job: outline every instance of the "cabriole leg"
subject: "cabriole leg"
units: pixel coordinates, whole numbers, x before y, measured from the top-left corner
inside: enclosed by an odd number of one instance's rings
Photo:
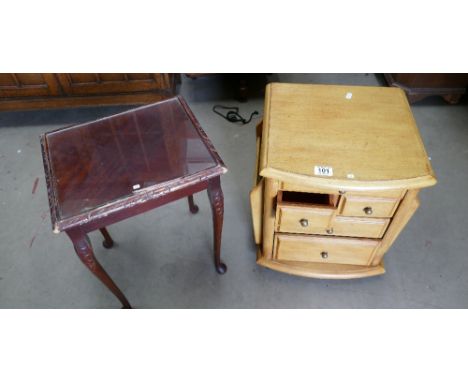
[[[223,274],[226,272],[227,268],[225,264],[221,262],[220,254],[221,246],[221,239],[223,222],[224,208],[224,200],[219,177],[217,177],[209,180],[208,189],[207,191],[211,206],[213,219],[213,231],[214,253],[215,265],[216,269],[219,274]]]
[[[95,257],[90,241],[88,236],[80,231],[72,231],[74,230],[66,232],[72,241],[75,250],[79,258],[90,271],[117,297],[122,304],[124,308],[131,308],[131,307],[127,299],[114,282],[102,267]]]

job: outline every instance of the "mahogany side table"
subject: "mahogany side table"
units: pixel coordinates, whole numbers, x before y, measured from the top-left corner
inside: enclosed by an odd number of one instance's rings
[[[226,272],[226,265],[221,261],[220,254],[224,207],[224,201],[219,177],[227,171],[226,167],[185,101],[181,96],[170,99],[90,122],[49,132],[41,136],[41,144],[53,231],[57,233],[64,231],[70,238],[77,254],[86,267],[119,299],[124,308],[131,308],[128,300],[96,259],[87,233],[99,229],[104,238],[103,246],[108,249],[114,244],[106,226],[158,207],[181,198],[187,197],[191,214],[199,211],[193,200],[193,194],[206,189],[212,209],[214,242],[214,256],[216,271],[221,274]]]

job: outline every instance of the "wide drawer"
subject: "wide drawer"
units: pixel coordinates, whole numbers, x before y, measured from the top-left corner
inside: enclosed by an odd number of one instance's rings
[[[343,236],[357,237],[378,238],[382,237],[389,222],[389,219],[379,218],[362,218],[338,216],[334,216],[334,210],[329,208],[311,207],[304,207],[289,205],[283,205],[279,204],[277,208],[276,231],[280,232]]]
[[[290,261],[309,262],[328,263],[343,264],[366,265],[371,261],[374,252],[380,241],[379,240],[314,236],[302,235],[275,234],[275,240],[273,254],[274,259],[280,261]]]
[[[382,198],[353,195],[345,195],[341,207],[340,215],[359,217],[392,217],[399,203],[400,199],[392,198]]]

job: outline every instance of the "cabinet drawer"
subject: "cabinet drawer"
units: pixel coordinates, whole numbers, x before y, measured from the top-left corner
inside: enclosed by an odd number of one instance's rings
[[[390,219],[380,218],[363,218],[355,217],[333,216],[334,210],[325,208],[313,208],[284,205],[278,205],[277,212],[276,227],[276,231],[280,232],[343,236],[357,237],[378,238],[382,237],[388,225]]]
[[[278,204],[277,208],[276,231],[282,232],[295,233],[320,234],[325,234],[334,211],[333,209],[325,208],[304,207]]]
[[[341,236],[372,238],[382,238],[391,219],[385,218],[364,218],[354,217],[336,216],[328,232],[332,235]]]
[[[341,215],[347,216],[364,217],[392,217],[399,203],[399,199],[391,198],[377,198],[364,196],[350,195],[345,195],[341,208]]]
[[[288,261],[311,262],[362,265],[367,265],[371,260],[373,253],[380,241],[379,240],[346,238],[328,237],[301,235],[275,234],[275,241],[273,255],[274,259],[280,261]]]

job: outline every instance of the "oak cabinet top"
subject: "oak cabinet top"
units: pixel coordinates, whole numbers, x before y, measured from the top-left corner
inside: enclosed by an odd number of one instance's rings
[[[262,176],[317,186],[351,189],[376,189],[417,188],[431,186],[437,182],[404,92],[397,88],[375,87],[272,83],[267,86],[266,93],[260,166]]]

